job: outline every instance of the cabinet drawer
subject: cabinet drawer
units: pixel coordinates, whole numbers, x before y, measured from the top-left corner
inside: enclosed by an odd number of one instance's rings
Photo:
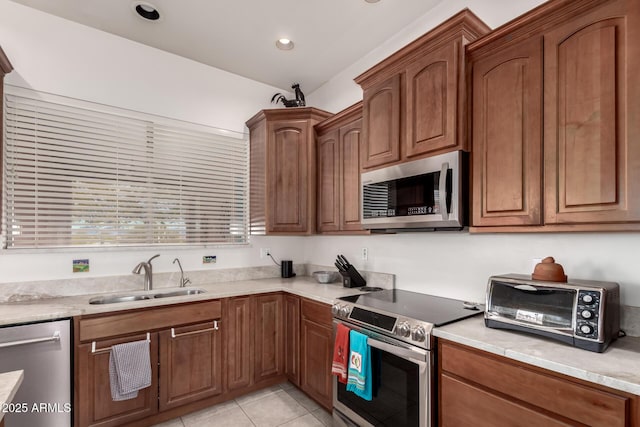
[[[78,323],[79,327],[79,338],[81,342],[85,342],[112,336],[125,335],[140,332],[144,332],[172,327],[183,323],[185,319],[189,319],[189,323],[203,322],[212,319],[221,318],[222,305],[220,300],[211,301],[165,306],[127,312],[96,317],[81,318]]]
[[[528,426],[567,426],[571,425],[548,416],[468,384],[446,375],[442,375],[440,384],[442,400],[440,419],[440,427],[472,426],[477,427],[513,426],[522,425],[524,419]]]
[[[310,320],[321,325],[331,327],[332,321],[331,309],[329,305],[317,302],[303,298],[302,300],[301,309],[302,317],[306,319]]]
[[[512,361],[475,350],[446,343],[440,341],[440,358],[442,371],[456,375],[480,386],[486,387],[513,398],[588,425],[625,426],[627,422],[630,398],[603,391],[570,381],[517,363]]]

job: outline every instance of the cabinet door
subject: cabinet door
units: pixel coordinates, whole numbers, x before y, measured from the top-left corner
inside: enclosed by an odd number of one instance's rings
[[[640,12],[636,1],[617,0],[608,2],[580,16],[573,18],[544,36],[545,89],[544,107],[545,111],[545,223],[554,224],[631,222],[640,220],[640,121],[638,75],[640,71],[639,44],[640,34]]]
[[[333,395],[331,369],[333,344],[332,316],[330,306],[302,298],[301,307],[302,320],[301,327],[301,389],[327,409],[331,410],[333,402]]]
[[[338,231],[340,228],[339,202],[340,198],[339,153],[339,132],[337,129],[319,137],[317,143],[318,179],[318,214],[317,223],[319,232]]]
[[[249,387],[252,383],[253,361],[253,346],[251,320],[251,297],[244,297],[232,298],[227,301],[225,320],[225,337],[227,386],[229,390]]]
[[[268,294],[255,297],[256,305],[254,326],[255,356],[254,379],[255,383],[284,374],[283,341],[283,303],[281,294]]]
[[[542,37],[533,37],[508,49],[473,62],[473,138],[472,142],[473,174],[473,226],[524,225],[541,225],[542,151]]]
[[[396,75],[389,79],[364,90],[363,95],[363,135],[364,143],[362,147],[362,165],[364,169],[381,166],[388,163],[392,163],[400,160],[400,119],[401,115],[400,98],[400,75]]]
[[[76,363],[77,367],[74,393],[77,397],[77,405],[74,409],[75,426],[99,426],[103,427],[118,426],[156,414],[158,410],[158,369],[158,342],[156,334],[151,334],[150,353],[152,374],[152,381],[151,386],[139,391],[137,398],[120,401],[113,401],[111,396],[109,370],[110,346],[147,338],[143,335],[116,339],[104,340],[96,342],[96,351],[92,352],[92,344],[82,344],[77,346],[76,357]]]
[[[284,341],[285,345],[284,354],[284,367],[286,376],[289,381],[297,386],[300,386],[300,369],[299,365],[300,343],[300,300],[298,296],[286,294],[284,298]]]
[[[160,411],[165,410],[216,395],[222,393],[222,335],[220,318],[209,322],[174,328],[159,333],[160,345]]]
[[[362,120],[358,120],[354,122],[344,126],[339,131],[340,177],[339,181],[340,187],[340,229],[346,231],[357,231],[362,230],[361,223],[361,211],[360,150],[362,138]]]
[[[268,167],[268,181],[267,192],[269,200],[269,222],[267,232],[298,232],[303,233],[310,232],[308,224],[309,209],[307,205],[310,175],[315,174],[315,170],[309,168],[310,152],[309,139],[310,127],[308,121],[301,120],[269,122]]]
[[[460,58],[460,43],[456,41],[427,54],[414,63],[407,69],[406,74],[406,157],[421,155],[437,151],[455,148],[458,144],[456,123],[458,100],[459,64]]]

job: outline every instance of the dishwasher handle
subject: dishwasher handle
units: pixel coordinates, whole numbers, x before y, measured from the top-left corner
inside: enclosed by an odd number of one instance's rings
[[[32,339],[12,341],[0,343],[0,348],[6,348],[23,345],[39,343],[46,342],[60,342],[60,331],[55,331],[51,337],[36,338]]]

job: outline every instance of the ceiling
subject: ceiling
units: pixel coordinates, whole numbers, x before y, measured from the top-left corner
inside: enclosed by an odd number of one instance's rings
[[[133,12],[136,2],[130,0],[12,0],[18,3],[206,64],[289,91],[292,82],[299,82],[304,93],[312,92],[333,76],[369,52],[428,11],[441,0],[382,0],[377,3],[369,3],[361,0],[143,0],[158,9],[162,17],[157,21],[145,21]],[[295,48],[289,51],[278,50],[274,44],[279,37],[294,40]]]

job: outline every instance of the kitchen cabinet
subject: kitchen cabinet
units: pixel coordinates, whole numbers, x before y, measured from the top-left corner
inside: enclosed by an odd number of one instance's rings
[[[279,377],[284,374],[284,344],[283,337],[284,333],[283,316],[283,297],[282,293],[257,295],[255,298],[254,344],[255,352],[254,377],[255,383]]]
[[[250,226],[252,234],[282,234],[305,235],[314,233],[316,222],[316,157],[314,125],[330,116],[330,113],[310,107],[263,110],[246,122],[250,132]]]
[[[216,300],[205,302],[121,312],[115,314],[82,316],[74,319],[75,341],[75,358],[74,417],[76,426],[117,426],[153,416],[165,410],[220,394],[222,390],[221,376],[222,362],[221,327],[222,301]],[[116,402],[111,399],[109,375],[109,358],[111,346],[127,342],[145,339],[149,332],[152,379],[151,386],[140,391],[137,398]],[[214,327],[216,321],[218,329]]]
[[[636,83],[640,65],[640,8],[634,0],[596,1],[571,1],[557,0],[544,4],[468,46],[468,52],[472,69],[473,101],[472,127],[473,189],[473,231],[595,231],[640,229],[640,147],[634,143],[640,136],[640,124],[634,119],[640,115],[640,86]]]
[[[333,394],[331,370],[333,342],[333,334],[331,310],[329,305],[302,298],[301,303],[301,349],[300,358],[301,379],[300,388],[330,412],[333,404]]]
[[[439,426],[475,425],[479,426],[520,425],[524,422],[528,425],[562,426],[575,425],[602,426],[637,426],[640,422],[640,403],[637,396],[568,377],[497,355],[439,339],[438,344],[438,369],[439,391],[438,400]]]
[[[361,228],[360,161],[360,149],[362,145],[362,103],[359,102],[328,119],[316,125],[318,162],[318,200],[317,229],[319,233],[334,234],[357,234],[366,232]]]
[[[221,321],[219,317],[212,321],[179,327],[174,327],[169,330],[164,330],[158,333],[159,347],[159,410],[163,411],[191,402],[218,395],[222,393],[222,362],[223,358]]]
[[[442,24],[416,40],[359,76],[354,80],[363,88],[363,124],[362,169],[370,169],[456,150],[467,150],[465,63],[465,45],[488,32],[490,28],[466,8]]]
[[[284,356],[284,369],[287,380],[298,387],[300,386],[300,299],[297,295],[285,294],[284,299]]]
[[[252,385],[253,369],[253,331],[251,317],[252,307],[251,303],[252,301],[250,296],[228,298],[226,306],[226,314],[224,317],[226,324],[225,331],[226,335],[225,346],[227,363],[226,368],[227,386],[229,390],[233,390],[247,388]]]

